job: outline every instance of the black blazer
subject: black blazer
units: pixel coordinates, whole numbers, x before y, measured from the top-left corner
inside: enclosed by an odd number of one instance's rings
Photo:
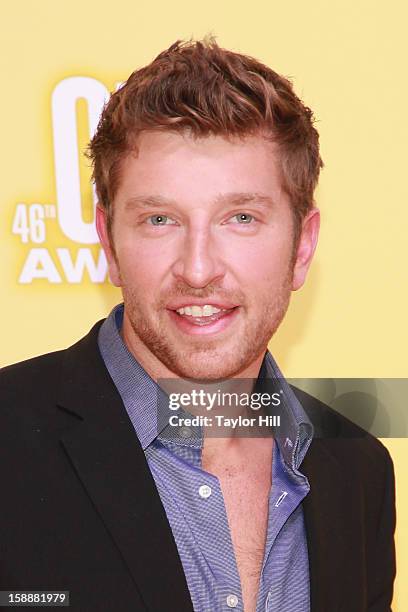
[[[144,454],[119,395],[96,347],[100,320],[83,339],[68,349],[48,354],[4,368],[0,371],[0,590],[70,590],[71,610],[126,612],[192,612],[192,605],[185,577],[171,529]],[[311,490],[303,503],[309,553],[312,612],[389,612],[395,571],[395,556],[393,538],[395,520],[393,467],[389,454],[382,444],[307,394],[294,389],[318,432],[327,436],[313,440],[301,469],[309,478]]]

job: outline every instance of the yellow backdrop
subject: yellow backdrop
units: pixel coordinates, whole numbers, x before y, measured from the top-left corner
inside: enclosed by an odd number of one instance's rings
[[[407,281],[406,233],[408,217],[406,172],[408,132],[405,104],[408,92],[406,23],[408,10],[403,0],[380,2],[364,0],[295,0],[291,2],[219,0],[200,3],[183,0],[149,2],[78,0],[16,0],[2,7],[0,51],[2,69],[1,124],[1,189],[0,257],[2,277],[0,366],[68,345],[81,336],[120,299],[120,294],[106,281],[106,263],[97,244],[93,227],[93,195],[89,182],[90,170],[80,155],[106,96],[136,68],[145,64],[176,40],[213,33],[223,46],[255,56],[294,81],[296,90],[317,116],[325,167],[317,195],[322,214],[321,238],[313,268],[305,288],[294,296],[287,318],[270,347],[286,375],[296,377],[407,377],[406,345]],[[408,455],[407,439],[385,439],[396,467],[399,524],[397,534],[398,570],[394,606],[397,612],[408,610],[408,591],[403,579],[408,570],[408,478],[403,467]]]

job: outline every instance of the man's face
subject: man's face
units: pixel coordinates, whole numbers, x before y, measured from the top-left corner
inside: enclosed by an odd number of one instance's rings
[[[107,255],[112,282],[122,288],[125,307],[124,336],[136,356],[144,363],[158,362],[177,377],[213,380],[237,376],[264,353],[269,340],[279,325],[287,309],[291,292],[302,285],[317,240],[318,215],[316,208],[305,221],[297,253],[293,251],[293,219],[288,197],[281,189],[275,147],[260,136],[229,140],[217,135],[198,139],[175,132],[142,132],[138,144],[138,155],[130,155],[123,163],[121,182],[113,204],[114,216],[112,232],[115,256],[111,250],[107,236],[105,214],[99,209],[97,213],[98,231]]]

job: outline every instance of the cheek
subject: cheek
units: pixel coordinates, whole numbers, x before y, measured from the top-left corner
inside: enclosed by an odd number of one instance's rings
[[[120,249],[117,252],[122,280],[125,285],[132,286],[134,290],[143,293],[151,293],[162,281],[166,274],[168,268],[168,264],[166,265],[166,257],[163,257],[157,245],[150,245],[142,244],[140,240],[138,244],[129,243],[122,244]]]
[[[229,251],[228,257],[229,261],[241,283],[248,287],[252,287],[259,292],[264,284],[266,288],[281,285],[286,278],[291,257],[291,246],[287,240],[278,235],[270,235],[261,237],[246,244],[241,243],[240,247]]]

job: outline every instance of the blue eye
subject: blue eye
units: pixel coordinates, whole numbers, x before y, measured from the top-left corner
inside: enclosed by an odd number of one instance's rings
[[[149,222],[152,220],[151,223],[152,225],[159,226],[166,225],[167,220],[170,218],[164,215],[154,215],[148,218]]]
[[[241,213],[233,216],[236,218],[240,224],[248,224],[255,218],[251,215],[246,213]]]

